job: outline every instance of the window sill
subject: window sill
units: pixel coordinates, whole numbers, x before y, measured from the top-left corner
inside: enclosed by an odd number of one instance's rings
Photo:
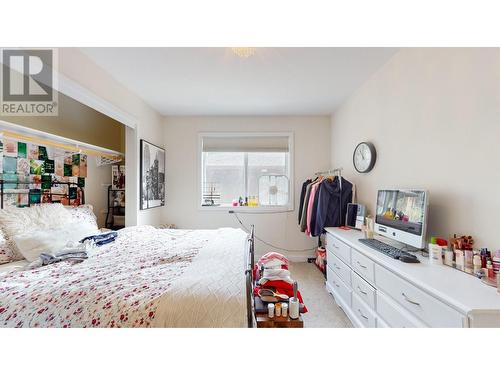
[[[242,206],[222,205],[220,206],[199,206],[198,210],[205,212],[227,212],[232,211],[236,213],[279,213],[290,212],[294,211],[293,207],[287,206],[260,206],[254,207]]]

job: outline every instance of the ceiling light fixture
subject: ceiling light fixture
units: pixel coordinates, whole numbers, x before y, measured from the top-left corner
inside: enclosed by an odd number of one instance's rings
[[[252,47],[232,47],[231,49],[234,54],[242,58],[247,58],[255,54],[256,50],[256,48]]]

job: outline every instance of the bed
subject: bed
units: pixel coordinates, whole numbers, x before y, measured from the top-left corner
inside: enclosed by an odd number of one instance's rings
[[[224,228],[213,230],[183,230],[157,229],[151,226],[135,226],[120,230],[115,241],[92,250],[87,260],[79,263],[61,262],[33,269],[25,269],[26,262],[0,266],[0,327],[253,327],[252,297],[253,233],[249,234],[240,229]]]

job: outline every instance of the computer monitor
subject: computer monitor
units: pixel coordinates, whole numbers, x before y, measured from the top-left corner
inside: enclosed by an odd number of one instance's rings
[[[426,228],[428,205],[428,193],[423,190],[378,190],[375,224],[374,229],[376,233],[388,238],[396,240],[419,249],[425,248]]]

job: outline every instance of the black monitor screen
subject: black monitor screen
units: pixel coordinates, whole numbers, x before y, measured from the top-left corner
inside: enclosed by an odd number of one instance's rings
[[[376,223],[416,235],[422,235],[422,231],[425,212],[425,192],[412,190],[381,190],[378,192],[376,216]]]

